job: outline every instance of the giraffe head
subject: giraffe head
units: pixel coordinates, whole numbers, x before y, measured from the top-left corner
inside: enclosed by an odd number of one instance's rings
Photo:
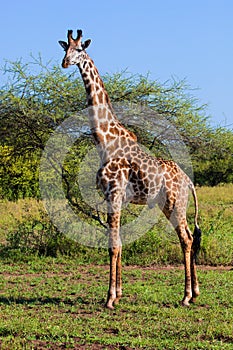
[[[75,40],[72,36],[73,31],[72,30],[68,30],[68,36],[67,34],[68,39],[68,43],[64,41],[59,41],[59,43],[65,51],[65,57],[63,58],[62,65],[63,68],[67,68],[71,65],[79,64],[82,60],[84,56],[85,50],[89,45],[90,45],[91,41],[90,39],[82,43],[81,38],[82,40],[82,30],[77,30],[77,36]]]

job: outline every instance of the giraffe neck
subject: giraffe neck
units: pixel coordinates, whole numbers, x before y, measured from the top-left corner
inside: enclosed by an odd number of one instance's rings
[[[105,89],[103,82],[96,67],[95,66],[93,61],[88,55],[85,51],[83,59],[78,65],[84,84],[86,90],[88,106],[110,105],[108,106],[111,107],[111,104],[106,90]]]
[[[103,82],[93,61],[85,51],[83,59],[78,65],[84,84],[86,90],[87,96],[89,120],[92,133],[100,156],[103,162],[107,161],[112,155],[116,156],[116,149],[118,144],[118,149],[123,148],[119,144],[119,138],[124,145],[126,141],[130,140],[134,142],[137,138],[134,134],[126,129],[118,120],[115,114],[106,90],[105,89]]]

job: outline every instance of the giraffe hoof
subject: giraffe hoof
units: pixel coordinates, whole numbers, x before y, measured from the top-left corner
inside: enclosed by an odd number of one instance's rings
[[[181,302],[181,306],[185,307],[189,307],[190,305],[188,301],[186,300],[182,300]]]
[[[112,303],[107,302],[105,305],[106,308],[110,310],[114,310],[114,305],[113,307]]]
[[[110,310],[114,310],[114,306],[107,306],[106,304],[106,308]]]
[[[119,304],[121,297],[117,297],[114,301],[113,304],[115,305]]]
[[[195,303],[196,301],[196,297],[192,297],[190,301],[190,303]]]

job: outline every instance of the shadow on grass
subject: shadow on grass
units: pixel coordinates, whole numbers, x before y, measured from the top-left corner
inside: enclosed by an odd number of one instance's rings
[[[67,305],[72,306],[79,304],[81,304],[86,305],[90,303],[89,301],[85,300],[81,297],[78,297],[72,300],[67,298],[68,299],[64,299],[55,297],[45,297],[29,298],[21,297],[17,298],[13,297],[7,297],[1,296],[0,299],[0,306],[1,304],[8,305],[14,304],[21,305],[31,305],[29,304],[36,305],[41,305],[52,304],[56,305],[63,304]]]

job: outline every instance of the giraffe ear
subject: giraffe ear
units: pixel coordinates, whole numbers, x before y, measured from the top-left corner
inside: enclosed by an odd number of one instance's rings
[[[84,50],[90,45],[91,41],[90,39],[86,40],[82,45],[82,47]]]
[[[58,41],[59,43],[65,51],[67,50],[68,46],[68,44],[64,41]]]

